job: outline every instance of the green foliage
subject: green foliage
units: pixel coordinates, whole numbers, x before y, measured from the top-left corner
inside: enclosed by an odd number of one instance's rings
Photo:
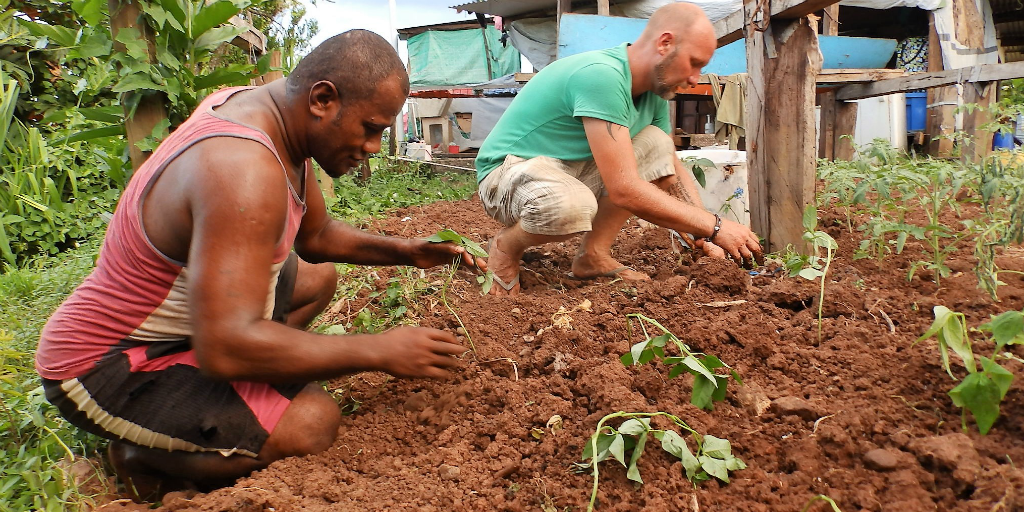
[[[1005,80],[1000,84],[1001,94],[1000,104],[1007,107],[1024,105],[1024,78],[1016,78],[1018,79]]]
[[[420,205],[442,200],[456,201],[468,198],[476,189],[475,177],[468,173],[440,173],[433,171],[431,166],[389,159],[385,157],[370,158],[371,177],[364,183],[351,174],[335,179],[335,198],[325,198],[332,216],[357,224],[364,222],[371,217],[378,216],[391,209]]]
[[[804,211],[802,219],[804,230],[802,239],[813,246],[813,255],[809,257],[808,267],[800,270],[796,274],[809,280],[820,278],[820,290],[818,302],[818,339],[821,340],[822,332],[822,312],[825,290],[826,276],[836,250],[838,249],[838,244],[828,233],[817,230],[817,211],[814,204],[808,204]],[[824,260],[824,266],[820,268],[820,252],[822,248],[826,248],[826,256]],[[792,275],[793,269],[790,269]]]
[[[716,164],[711,160],[706,158],[688,157],[683,160],[683,161],[690,169],[693,174],[696,181],[702,188],[706,188],[706,169],[711,168],[715,168]]]
[[[714,477],[728,484],[730,472],[747,468],[745,463],[733,455],[730,442],[710,435],[702,435],[688,426],[682,419],[664,412],[648,413],[617,412],[605,416],[600,420],[594,433],[583,449],[582,462],[575,465],[575,469],[581,472],[591,470],[594,478],[588,511],[594,510],[599,482],[599,463],[612,458],[627,468],[627,478],[639,484],[643,483],[637,464],[651,438],[661,443],[661,447],[672,456],[680,459],[686,478],[694,484]],[[697,448],[692,451],[684,438],[674,428],[662,430],[651,427],[651,420],[656,417],[663,417],[669,420],[691,438]],[[616,428],[605,423],[615,418],[628,418]]]
[[[619,358],[625,366],[642,365],[657,358],[670,368],[668,378],[674,378],[684,373],[689,373],[695,377],[690,400],[692,404],[704,410],[714,410],[713,402],[724,400],[730,376],[742,386],[742,380],[738,373],[715,356],[691,351],[685,343],[658,322],[640,313],[626,314],[628,336],[632,341],[632,321],[637,321],[643,333],[643,340],[631,346],[630,351]],[[670,341],[681,354],[678,356],[666,356],[665,348]],[[652,336],[647,332],[647,323],[659,329],[663,334]],[[729,375],[721,375],[714,372],[720,368],[728,369]]]
[[[862,234],[862,240],[854,258],[872,257],[879,259],[890,253],[902,253],[909,239],[921,240],[925,250],[921,259],[912,265],[907,275],[910,280],[920,268],[930,269],[938,286],[951,272],[945,260],[973,237],[979,286],[996,299],[1000,273],[1006,273],[994,263],[998,250],[1012,243],[1024,243],[1024,161],[1007,163],[995,156],[978,163],[946,161],[912,157],[901,154],[885,142],[876,140],[873,144],[859,150],[858,157],[851,162],[824,163],[819,168],[819,177],[825,181],[824,191],[819,196],[819,205],[841,207],[847,212],[849,231],[853,232],[852,219],[858,216],[864,220],[857,228]],[[976,218],[962,218],[959,197],[972,190],[984,207],[984,215]],[[918,210],[924,214],[924,222],[908,220],[908,213]],[[950,212],[959,222],[948,222]]]
[[[84,247],[53,258],[40,258],[0,276],[0,423],[0,455],[5,462],[0,468],[0,512],[31,510],[76,510],[90,499],[80,494],[65,472],[71,461],[94,454],[100,440],[66,423],[46,401],[38,377],[33,368],[33,353],[40,331],[48,316],[67,295],[91,270],[99,244],[91,242]]]
[[[915,343],[933,337],[937,338],[943,368],[955,380],[950,364],[949,351],[956,353],[969,373],[949,394],[954,404],[962,409],[962,428],[967,431],[966,415],[968,411],[972,414],[981,434],[987,434],[999,415],[999,406],[1012,384],[1013,374],[997,363],[1000,358],[1021,361],[1008,352],[1002,352],[1007,345],[1024,344],[1024,311],[1008,311],[994,317],[974,331],[986,334],[990,341],[994,343],[994,350],[991,359],[980,355],[976,361],[963,313],[954,312],[943,306],[935,306],[933,310],[935,319],[931,326]],[[977,361],[982,364],[979,371]]]
[[[479,244],[449,229],[444,229],[427,238],[428,242],[439,243],[450,242],[462,246],[475,258],[487,258],[488,254]],[[447,294],[455,275],[462,261],[461,256],[457,256],[453,262],[446,266],[446,274],[441,293],[441,299],[444,305],[455,318],[464,331],[474,356],[476,355],[476,349],[468,330],[458,314],[448,301]],[[488,272],[486,276],[482,276],[483,294],[488,293],[493,281],[493,274]]]

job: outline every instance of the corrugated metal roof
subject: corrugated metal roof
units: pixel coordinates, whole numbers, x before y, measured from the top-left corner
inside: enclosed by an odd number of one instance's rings
[[[556,8],[557,6],[557,0],[480,0],[450,7],[458,10],[506,17],[519,15]]]
[[[1024,61],[1024,7],[1019,0],[990,0],[997,35],[1004,50],[1007,62]]]

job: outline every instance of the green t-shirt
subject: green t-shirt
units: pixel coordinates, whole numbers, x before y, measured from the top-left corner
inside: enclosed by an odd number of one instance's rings
[[[650,92],[632,98],[632,79],[627,56],[628,43],[614,48],[577,54],[555,61],[532,78],[516,97],[483,143],[476,160],[478,182],[503,162],[508,154],[527,159],[539,156],[548,156],[568,161],[593,159],[581,118],[588,117],[604,120],[630,128],[630,137],[634,137],[645,127],[653,125],[670,134],[668,101]]]

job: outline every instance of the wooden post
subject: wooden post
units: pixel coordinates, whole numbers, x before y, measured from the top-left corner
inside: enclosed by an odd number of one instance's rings
[[[556,9],[556,59],[559,53],[560,35],[561,29],[560,22],[563,14],[571,11],[571,0],[557,0]]]
[[[129,110],[125,106],[125,115],[126,119],[125,128],[133,169],[137,170],[149,156],[150,152],[144,152],[137,147],[137,143],[151,135],[154,128],[162,121],[167,119],[164,94],[150,93],[142,95],[134,114],[128,118]],[[149,57],[151,62],[155,60],[155,46],[152,34],[146,24],[139,22],[141,11],[137,3],[132,0],[108,0],[108,7],[110,14],[111,33],[115,40],[121,29],[132,28],[138,30],[140,37],[145,38],[149,48]],[[113,46],[120,51],[125,51],[124,45],[115,41]]]
[[[610,9],[609,0],[597,0],[597,11],[598,15],[605,16],[610,16]]]
[[[855,150],[852,139],[855,134],[855,130],[858,112],[858,104],[855,102],[837,101],[835,105],[835,110],[836,122],[834,130],[834,140],[833,144],[835,160],[843,160],[848,161],[853,159],[855,155]]]
[[[280,79],[284,77],[283,72],[277,69],[273,69],[254,80],[254,85],[264,85]],[[280,50],[273,50],[270,54],[270,64],[271,68],[280,68],[282,65],[282,54]]]
[[[791,244],[799,250],[807,250],[807,244],[803,241],[802,213],[806,205],[813,204],[816,173],[814,104],[816,79],[822,64],[816,29],[806,17],[794,20],[770,21],[766,32],[758,32],[751,22],[746,24],[748,72],[751,82],[747,98],[747,120],[753,130],[747,129],[748,174],[751,178],[751,214],[752,228],[767,240],[768,250],[779,250]],[[744,3],[745,11],[753,12],[754,2]]]
[[[962,158],[965,162],[979,162],[991,153],[994,133],[981,127],[987,123],[991,123],[992,119],[991,113],[988,109],[995,100],[998,82],[979,82],[964,84],[964,105],[974,104],[978,106],[972,110],[964,113],[964,132],[968,137],[964,143]]]
[[[822,35],[833,36],[838,35],[839,23],[839,4],[834,4],[824,9],[824,15],[822,19]]]
[[[927,89],[927,114],[925,132],[930,140],[927,147],[927,154],[937,157],[946,158],[951,156],[953,151],[953,140],[949,137],[953,134],[955,127],[955,110],[958,99],[958,94],[956,86],[946,86]],[[928,72],[944,70],[942,52],[935,24],[934,12],[930,16],[929,31]]]
[[[819,134],[818,153],[819,157],[830,160],[835,159],[836,133],[836,113],[837,109],[835,91],[830,91],[819,94],[820,112],[819,122],[820,126]],[[834,36],[838,34],[839,4],[834,4],[824,9],[824,14],[822,18],[822,35]]]

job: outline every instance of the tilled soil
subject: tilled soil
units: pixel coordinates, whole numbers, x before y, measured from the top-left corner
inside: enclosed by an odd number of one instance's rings
[[[653,277],[652,282],[576,281],[567,276],[577,241],[540,247],[528,252],[522,278],[524,295],[514,298],[483,297],[469,273],[460,277],[450,296],[477,350],[449,381],[395,380],[380,374],[364,374],[332,382],[360,402],[357,411],[345,417],[336,445],[323,454],[280,461],[229,488],[195,496],[176,494],[164,498],[163,511],[262,511],[423,510],[427,511],[586,510],[593,478],[570,470],[602,416],[618,411],[672,413],[698,431],[727,439],[748,468],[734,473],[729,485],[712,480],[694,487],[684,477],[681,464],[651,442],[639,465],[645,484],[634,485],[615,461],[603,462],[598,502],[601,511],[800,511],[814,495],[827,494],[845,511],[1021,511],[1024,503],[1024,449],[1024,388],[1019,377],[1003,401],[1001,417],[987,436],[980,436],[971,419],[966,434],[961,428],[960,413],[946,394],[956,383],[943,371],[934,339],[912,345],[932,322],[932,307],[941,304],[966,314],[971,327],[1002,311],[1024,308],[1024,278],[1006,273],[998,304],[977,288],[970,251],[960,249],[948,263],[955,273],[938,290],[924,271],[907,283],[907,269],[922,253],[917,243],[881,261],[850,259],[859,239],[845,230],[845,218],[826,211],[824,224],[842,247],[828,274],[820,339],[818,333],[818,284],[767,269],[755,276],[724,260],[692,259],[674,252],[667,230],[630,222],[619,236],[614,256]],[[730,384],[727,398],[708,413],[689,404],[692,377],[671,378],[661,363],[626,368],[618,359],[629,347],[625,314],[638,312],[660,321],[695,350],[716,355],[739,372],[746,385]],[[419,237],[448,227],[477,240],[487,240],[500,226],[487,218],[476,200],[404,209],[375,225],[381,233]],[[455,330],[459,325],[435,297],[423,298],[420,325]],[[1024,250],[1012,247],[998,259],[1004,268],[1024,271]],[[557,414],[565,428],[553,432],[547,422]],[[1018,377],[1024,374],[1022,364],[1007,364]],[[976,352],[989,356],[992,346],[980,345]],[[961,379],[966,371],[954,361],[954,370]],[[382,287],[391,270],[380,269]],[[827,510],[821,501],[810,510]]]

